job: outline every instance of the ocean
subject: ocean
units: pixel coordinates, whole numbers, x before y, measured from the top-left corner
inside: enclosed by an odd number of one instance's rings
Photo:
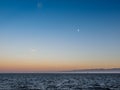
[[[120,90],[120,74],[110,73],[1,73],[0,76],[0,90]]]

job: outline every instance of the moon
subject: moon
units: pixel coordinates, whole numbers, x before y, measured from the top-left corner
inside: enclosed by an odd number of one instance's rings
[[[37,52],[37,49],[32,48],[31,51],[32,52]]]

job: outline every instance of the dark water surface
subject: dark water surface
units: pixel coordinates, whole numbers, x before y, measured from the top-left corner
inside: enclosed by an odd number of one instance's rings
[[[120,90],[120,74],[83,74],[71,73],[73,74],[67,73],[49,73],[26,73],[16,74],[18,73],[10,74],[2,74],[1,72],[0,77],[0,90]]]

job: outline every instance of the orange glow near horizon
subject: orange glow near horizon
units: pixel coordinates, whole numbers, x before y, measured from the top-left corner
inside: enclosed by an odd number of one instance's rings
[[[95,62],[94,65],[90,65],[90,63],[86,63],[86,65],[83,61],[83,63],[63,63],[57,62],[53,61],[55,62],[47,61],[31,60],[27,61],[29,60],[13,60],[15,59],[11,60],[3,59],[2,61],[1,59],[0,68],[0,72],[42,72],[57,71],[61,71],[74,70],[87,69],[91,69],[102,68],[100,67],[105,68],[114,68],[112,67],[117,68],[120,66],[115,64],[115,66],[109,65],[109,66],[107,65],[106,67],[106,64],[102,65],[97,65],[97,62],[95,66]]]

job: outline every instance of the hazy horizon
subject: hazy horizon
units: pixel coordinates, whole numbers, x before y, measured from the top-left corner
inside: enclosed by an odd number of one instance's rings
[[[120,68],[120,0],[0,0],[0,58],[0,72],[42,72],[59,71],[72,70],[85,69],[106,68]]]

